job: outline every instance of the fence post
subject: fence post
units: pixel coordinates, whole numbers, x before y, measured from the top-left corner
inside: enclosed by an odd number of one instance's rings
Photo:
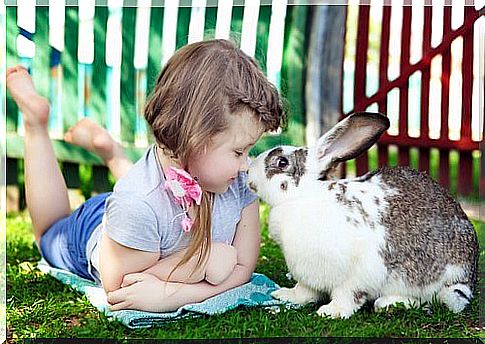
[[[51,138],[62,138],[64,130],[62,106],[63,92],[62,82],[63,68],[61,62],[61,55],[64,50],[65,7],[64,1],[60,0],[61,1],[54,1],[49,4],[49,34],[50,56],[50,70],[49,97],[50,102],[49,131]]]
[[[26,1],[20,2],[17,8],[17,26],[19,30],[16,43],[18,55],[21,63],[31,74],[32,64],[32,59],[34,58],[36,49],[33,39],[36,29],[36,11],[35,0]],[[24,135],[24,126],[21,112],[18,110],[17,129],[17,135]]]
[[[308,48],[308,59],[306,75],[305,95],[306,115],[306,137],[307,145],[312,145],[325,132],[338,122],[341,116],[341,110],[340,106],[342,90],[343,59],[346,10],[345,6],[326,6],[313,6],[309,15],[311,23],[310,34]]]
[[[449,86],[451,67],[451,49],[446,49],[442,56],[442,62],[441,85],[442,89],[441,96],[441,119],[440,140],[447,141],[449,134],[448,122],[449,108]],[[440,150],[439,169],[439,182],[448,189],[450,185],[449,174],[449,150],[443,150]],[[446,33],[451,31],[451,6],[445,6],[443,16],[443,32]]]
[[[304,93],[305,62],[306,60],[306,43],[308,19],[308,6],[289,6],[287,13],[287,18],[285,28],[285,41],[283,55],[281,75],[282,75],[282,91],[283,95],[288,101],[291,107],[290,121],[286,133],[287,137],[294,145],[301,146],[305,144],[304,119],[305,114]]]
[[[404,6],[403,11],[401,46],[400,62],[401,70],[408,67],[410,63],[410,48],[411,26],[411,6]],[[399,133],[400,137],[407,138],[409,137],[408,130],[408,106],[409,98],[408,100],[409,79],[407,79],[399,88]],[[401,165],[410,166],[409,147],[405,146],[399,147],[398,158],[399,164]]]
[[[422,70],[421,79],[421,99],[420,103],[421,107],[420,112],[420,136],[429,139],[429,107],[430,89],[431,67],[432,66],[428,65]],[[424,6],[424,13],[422,51],[422,56],[426,56],[431,47],[431,30],[432,10],[432,6]],[[430,170],[430,149],[427,147],[423,147],[419,149],[419,170],[429,172]]]
[[[229,39],[230,35],[231,18],[232,14],[233,6],[233,0],[226,0],[224,1],[218,1],[217,15],[216,20],[215,38],[218,39],[220,38],[225,39]]]
[[[242,27],[240,48],[247,54],[253,58],[255,54],[256,44],[256,39],[258,19],[260,8],[260,0],[246,0],[245,2],[244,9]]]
[[[474,27],[472,26],[468,32],[463,35],[463,52],[470,52],[469,54],[464,53],[462,60],[462,106],[461,110],[462,114],[460,140],[467,142],[467,143],[472,141],[471,129],[472,115],[472,98],[468,95],[472,94],[473,88],[473,62],[474,56],[473,52],[474,48]],[[464,152],[460,152],[459,160],[458,179],[458,193],[465,196],[470,195],[473,191],[473,171],[473,160],[471,151],[466,151]],[[473,14],[473,7],[465,7],[465,18],[466,18]]]
[[[366,108],[358,108],[358,102],[366,97],[366,74],[367,60],[368,42],[370,7],[370,5],[360,5],[358,13],[358,27],[356,47],[355,75],[354,88],[354,105],[355,111],[364,111]],[[363,174],[368,171],[368,156],[367,152],[365,152],[355,159],[356,167],[356,175],[358,176]]]
[[[390,28],[391,10],[391,6],[383,6],[382,15],[382,22],[380,42],[379,65],[379,88],[383,87],[384,84],[388,82],[389,52]],[[390,147],[386,144],[380,143],[378,146],[378,166],[380,167],[388,165],[389,155],[388,148]],[[379,112],[387,115],[387,94],[378,103]],[[388,134],[385,132],[384,136]]]
[[[150,1],[140,1],[138,5],[136,16],[135,42],[134,57],[133,65],[134,65],[136,76],[136,81],[135,85],[136,91],[135,107],[136,111],[136,116],[135,145],[146,147],[148,144],[146,123],[144,119],[143,109],[146,101],[147,81],[148,49],[150,26],[150,13],[151,15]]]
[[[266,70],[268,79],[279,89],[281,89],[281,70],[283,54],[285,20],[287,9],[287,0],[273,0],[272,5],[270,23],[268,38],[268,45],[266,53]]]
[[[122,53],[122,1],[114,0],[108,1],[109,13],[107,24],[106,41],[106,77],[107,81],[106,85],[107,105],[107,128],[111,135],[117,140],[121,139],[121,117],[120,93]]]
[[[95,4],[95,0],[85,0],[79,3],[79,17],[78,46],[77,54],[78,64],[78,120],[90,116],[90,112],[89,108],[92,76],[92,66],[94,59],[94,24]]]

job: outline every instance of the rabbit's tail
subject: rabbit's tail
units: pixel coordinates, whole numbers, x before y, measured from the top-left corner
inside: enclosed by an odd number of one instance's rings
[[[471,302],[472,296],[472,289],[469,285],[461,283],[457,283],[452,285],[444,286],[438,294],[439,299],[449,307],[452,311],[456,313],[460,312]]]

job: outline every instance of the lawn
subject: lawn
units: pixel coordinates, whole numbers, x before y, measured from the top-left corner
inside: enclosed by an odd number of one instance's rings
[[[132,338],[218,338],[267,337],[412,337],[416,338],[433,337],[447,338],[468,337],[485,337],[485,328],[479,328],[479,298],[477,294],[470,307],[460,314],[455,315],[444,306],[437,304],[432,304],[430,309],[422,308],[406,310],[401,307],[393,308],[388,312],[374,313],[369,306],[361,310],[348,320],[333,320],[316,316],[317,305],[310,305],[298,310],[287,310],[274,314],[264,309],[242,308],[218,316],[178,321],[159,328],[136,330],[130,330],[119,323],[110,321],[89,304],[86,298],[49,276],[43,274],[34,267],[40,256],[33,242],[30,219],[25,213],[7,215],[7,338],[80,337],[111,338],[121,339]],[[283,256],[279,248],[268,236],[266,225],[268,209],[262,206],[263,241],[256,271],[265,274],[282,286],[290,287],[295,283],[286,277],[287,271]],[[485,223],[474,222],[482,248],[485,244]],[[483,250],[480,256],[481,272],[485,264],[485,258]]]

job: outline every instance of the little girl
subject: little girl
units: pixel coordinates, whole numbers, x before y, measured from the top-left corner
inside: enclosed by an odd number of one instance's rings
[[[66,134],[66,140],[94,151],[100,155],[118,180],[113,192],[92,197],[71,214],[65,182],[59,169],[47,129],[49,110],[48,102],[38,95],[26,70],[18,65],[7,70],[7,87],[22,112],[25,129],[25,184],[27,206],[33,223],[35,239],[42,255],[51,265],[68,270],[103,285],[112,310],[133,309],[157,312],[173,311],[184,304],[198,302],[247,282],[254,270],[259,252],[260,239],[257,197],[249,191],[245,183],[249,151],[264,131],[275,130],[286,122],[277,90],[265,77],[254,61],[227,40],[211,40],[188,45],[178,50],[162,69],[145,109],[145,115],[156,141],[133,166],[123,154],[122,148],[98,127],[85,121]]]

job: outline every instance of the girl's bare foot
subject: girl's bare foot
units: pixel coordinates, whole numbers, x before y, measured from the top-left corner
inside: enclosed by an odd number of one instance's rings
[[[65,141],[83,148],[100,156],[115,178],[115,180],[118,180],[124,176],[131,168],[133,164],[124,153],[123,147],[118,142],[113,139],[107,131],[94,121],[93,121],[86,118],[82,119],[66,132],[64,139]]]
[[[26,130],[39,128],[43,129],[47,129],[49,114],[49,105],[48,101],[37,93],[31,77],[26,68],[20,65],[16,65],[16,66],[8,68],[6,74],[6,85],[11,95],[17,104],[23,116],[24,125]]]
[[[105,129],[95,122],[87,118],[83,118],[67,131],[64,137],[65,141],[83,148],[98,155],[106,162],[112,159],[119,145],[110,135]]]

